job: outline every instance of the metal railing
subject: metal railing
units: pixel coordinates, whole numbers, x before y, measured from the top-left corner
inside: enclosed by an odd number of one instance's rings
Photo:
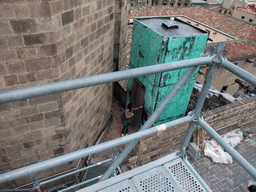
[[[215,71],[218,67],[223,67],[255,86],[256,86],[256,77],[225,59],[226,50],[224,49],[225,43],[219,42],[216,48],[211,48],[210,52],[196,59],[192,59],[157,65],[133,69],[98,75],[54,83],[9,91],[0,93],[0,103],[4,103],[14,101],[51,94],[76,89],[127,79],[169,71],[185,68],[188,68],[186,72],[141,128],[140,131],[131,135],[123,137],[83,149],[31,165],[4,173],[0,175],[0,184],[9,181],[32,174],[81,158],[98,153],[105,150],[109,149],[128,143],[128,144],[121,153],[114,161],[112,165],[108,169],[102,176],[99,181],[105,180],[110,177],[124,159],[134,147],[141,138],[157,133],[185,123],[189,123],[189,127],[186,133],[180,152],[180,156],[185,159],[186,155],[185,150],[196,125],[202,126],[210,136],[212,136],[238,163],[256,180],[256,169],[217,134],[202,118],[201,110],[214,75]],[[206,79],[201,93],[194,111],[187,116],[158,126],[151,127],[155,121],[195,71],[198,66],[203,66],[207,65],[210,69]],[[85,183],[80,183],[60,191],[68,191],[84,184]]]

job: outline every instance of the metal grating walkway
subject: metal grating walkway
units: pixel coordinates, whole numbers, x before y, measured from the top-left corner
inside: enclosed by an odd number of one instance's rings
[[[104,192],[174,192],[178,191],[195,192],[202,192],[211,191],[202,179],[189,163],[187,160],[183,160],[178,156],[174,153],[160,159],[137,168],[117,176],[83,189],[79,190],[79,192],[87,192],[91,191]]]

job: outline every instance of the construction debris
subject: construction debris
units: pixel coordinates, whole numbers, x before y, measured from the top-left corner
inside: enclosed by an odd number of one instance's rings
[[[204,155],[209,157],[213,159],[211,160],[216,163],[231,164],[232,164],[233,161],[231,156],[226,152],[224,150],[220,145],[219,146],[215,140],[208,140],[210,141],[205,141],[205,144]],[[228,143],[233,147],[237,146],[243,139],[243,133],[238,129],[236,130],[232,131],[222,136],[224,140]]]

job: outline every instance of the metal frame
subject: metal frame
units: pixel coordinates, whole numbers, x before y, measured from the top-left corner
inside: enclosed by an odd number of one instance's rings
[[[141,138],[160,132],[185,123],[189,122],[190,124],[183,142],[180,155],[183,159],[186,159],[185,149],[187,148],[188,142],[194,129],[195,125],[199,124],[239,163],[255,180],[256,178],[256,169],[231,147],[200,117],[202,108],[215,71],[219,67],[223,67],[247,81],[256,87],[256,77],[225,59],[226,50],[224,48],[225,44],[223,42],[218,43],[216,48],[211,48],[210,52],[203,57],[181,61],[128,70],[121,71],[93,76],[59,82],[43,85],[3,92],[0,93],[0,104],[20,100],[71,90],[103,84],[136,77],[148,75],[185,68],[189,68],[186,72],[155,111],[140,129],[140,131],[131,135],[113,140],[97,145],[41,162],[1,174],[0,175],[0,184],[9,181],[35,173],[44,170],[81,158],[127,143],[129,143],[106,172],[101,178],[100,181],[104,180],[110,177],[114,170],[118,169],[119,165]],[[158,117],[179,91],[194,72],[198,66],[202,66],[206,65],[210,67],[210,71],[205,82],[195,110],[190,115],[161,125],[150,128]],[[84,183],[81,183],[74,187],[82,185]],[[71,188],[68,188],[61,191],[65,191]]]

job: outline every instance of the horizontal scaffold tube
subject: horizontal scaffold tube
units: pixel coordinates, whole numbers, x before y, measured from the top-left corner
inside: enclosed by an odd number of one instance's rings
[[[221,67],[223,67],[236,75],[241,78],[250,83],[254,86],[256,86],[256,76],[255,76],[252,74],[241,68],[226,60],[222,59],[222,62]]]
[[[37,97],[71,90],[93,86],[132,78],[160,73],[168,71],[171,71],[184,68],[207,65],[212,62],[212,57],[201,57],[201,58],[179,61],[175,62],[144,67],[108,73],[85,77],[57,82],[48,84],[40,85],[24,88],[8,91],[0,92],[0,104],[15,101]]]
[[[256,178],[256,169],[232,147],[212,128],[211,127],[210,125],[206,123],[203,119],[199,118],[199,123],[202,128],[224,149],[242,166],[255,180]]]
[[[93,146],[73,152],[57,157],[47,160],[31,165],[14,170],[1,174],[0,175],[0,184],[9,181],[22,177],[48,169],[65,163],[91,155],[98,153],[102,151],[116,147],[130,142],[134,140],[137,140],[142,138],[171,128],[191,121],[191,116],[187,116],[182,118],[157,126],[126,136],[109,141]]]

